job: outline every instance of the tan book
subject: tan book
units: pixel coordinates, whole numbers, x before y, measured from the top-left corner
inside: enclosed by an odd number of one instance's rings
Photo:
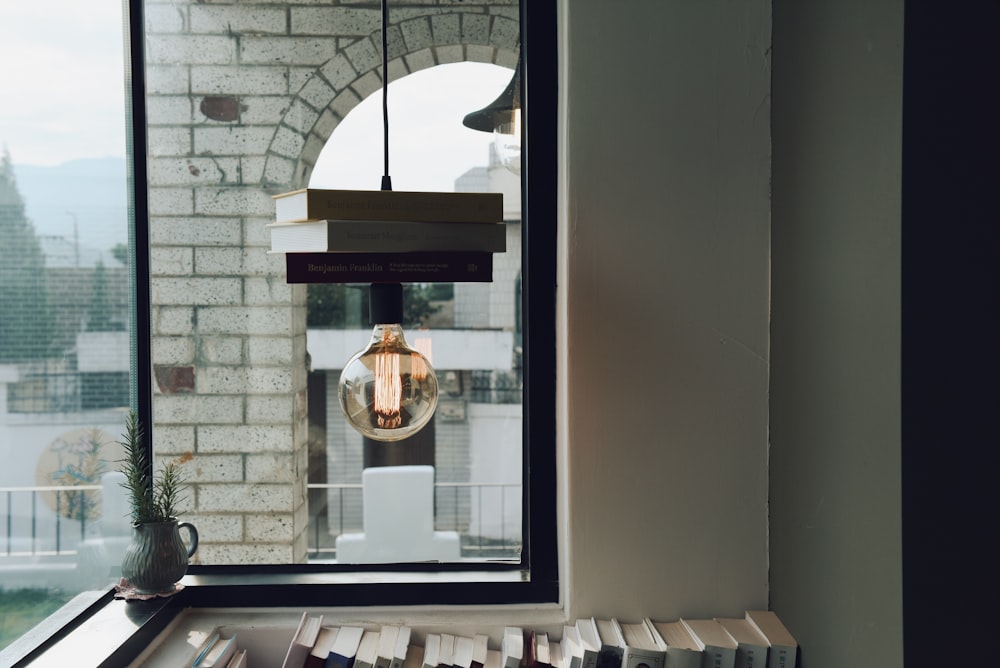
[[[503,221],[503,196],[499,193],[456,193],[377,190],[346,190],[306,188],[273,196],[276,222],[298,222],[324,219],[397,221],[402,220],[433,222],[469,222],[494,223]]]
[[[768,641],[746,618],[717,618],[717,620],[735,640],[737,644],[735,668],[766,668],[768,652]]]
[[[796,664],[798,644],[796,640],[773,611],[747,611],[745,616],[748,621],[767,638],[769,645],[767,668],[794,668]]]
[[[407,221],[320,220],[295,223],[270,223],[266,225],[270,235],[271,252],[327,252],[331,253],[350,252],[422,252],[475,251],[504,252],[506,248],[506,225],[502,223],[446,223]]]

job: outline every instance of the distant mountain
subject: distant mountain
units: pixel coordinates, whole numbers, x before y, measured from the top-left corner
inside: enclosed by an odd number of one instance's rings
[[[104,251],[118,244],[127,242],[127,199],[126,164],[124,158],[96,158],[76,160],[53,166],[14,165],[18,188],[25,202],[27,215],[33,223],[37,234],[41,236],[61,237],[71,244],[77,244],[81,247]]]

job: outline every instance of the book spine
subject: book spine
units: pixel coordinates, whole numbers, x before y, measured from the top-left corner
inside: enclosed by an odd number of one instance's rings
[[[493,278],[493,257],[490,252],[469,252],[409,253],[286,253],[287,283],[366,283],[389,282],[425,283],[434,282],[491,282]]]

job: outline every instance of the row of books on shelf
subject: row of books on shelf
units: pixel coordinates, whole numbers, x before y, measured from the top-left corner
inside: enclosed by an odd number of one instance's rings
[[[275,220],[267,225],[273,253],[285,253],[288,283],[404,282],[488,282],[492,280],[493,253],[506,251],[506,227],[503,221],[502,195],[498,193],[445,193],[363,190],[302,189],[274,196]]]
[[[445,633],[427,633],[422,642],[417,642],[409,626],[385,625],[375,628],[356,625],[324,625],[322,616],[304,612],[290,641],[281,668],[796,668],[798,646],[792,635],[773,611],[747,611],[743,618],[680,619],[661,623],[647,618],[637,622],[589,618],[564,626],[558,638],[537,630],[512,626],[504,627],[502,638],[494,645],[485,633],[471,636]],[[237,649],[235,637],[223,638],[217,633],[200,648],[192,666],[197,668],[246,666],[246,655]]]

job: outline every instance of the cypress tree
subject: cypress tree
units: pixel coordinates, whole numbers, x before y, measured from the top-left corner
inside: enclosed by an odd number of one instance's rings
[[[53,335],[53,321],[47,294],[45,263],[43,252],[31,221],[26,216],[24,202],[17,186],[9,152],[5,147],[0,166],[0,362],[15,362],[42,358],[48,354]]]

